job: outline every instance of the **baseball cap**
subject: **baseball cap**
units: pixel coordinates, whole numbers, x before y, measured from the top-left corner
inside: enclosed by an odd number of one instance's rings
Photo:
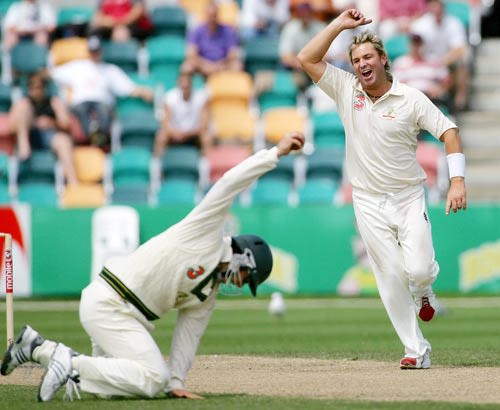
[[[101,49],[101,41],[99,37],[94,35],[88,38],[88,49],[91,51],[97,51]]]

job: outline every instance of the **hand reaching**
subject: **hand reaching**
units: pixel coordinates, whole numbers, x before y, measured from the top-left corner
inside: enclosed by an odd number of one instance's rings
[[[202,396],[198,395],[187,390],[179,389],[175,389],[168,392],[167,395],[169,398],[173,398],[180,399],[178,398],[186,399],[184,398],[197,400],[204,399]]]

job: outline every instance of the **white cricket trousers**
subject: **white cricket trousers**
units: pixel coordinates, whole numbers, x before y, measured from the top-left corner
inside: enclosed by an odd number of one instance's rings
[[[83,290],[80,303],[80,320],[85,330],[91,338],[93,350],[93,356],[80,355],[73,358],[72,363],[74,368],[80,373],[80,388],[84,391],[104,396],[138,396],[153,397],[165,389],[170,377],[166,362],[158,346],[150,333],[154,327],[135,307],[121,298],[102,278],[98,277]]]
[[[413,295],[420,297],[435,280],[440,269],[435,259],[430,221],[426,209],[424,189],[420,185],[407,188],[393,195],[376,195],[353,189],[353,204],[359,231],[365,244],[380,296],[391,322],[405,349],[405,357],[419,357],[431,349],[431,345],[424,337],[419,327]]]

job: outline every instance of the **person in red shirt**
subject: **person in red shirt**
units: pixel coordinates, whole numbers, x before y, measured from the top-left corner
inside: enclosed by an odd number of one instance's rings
[[[143,0],[99,0],[96,12],[92,21],[92,29],[96,31],[101,37],[110,38],[114,41],[125,41],[133,37],[143,40],[152,33],[152,25],[151,21],[147,15],[145,3]]]

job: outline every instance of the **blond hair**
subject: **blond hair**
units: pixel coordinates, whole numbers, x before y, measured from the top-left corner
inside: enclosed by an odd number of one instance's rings
[[[355,48],[360,45],[364,43],[371,43],[379,55],[380,56],[386,56],[387,60],[384,66],[386,76],[389,81],[392,81],[392,74],[390,70],[391,68],[389,59],[383,43],[381,39],[376,35],[368,31],[365,31],[362,33],[354,36],[351,43],[349,47],[349,58],[352,64],[352,53]]]

